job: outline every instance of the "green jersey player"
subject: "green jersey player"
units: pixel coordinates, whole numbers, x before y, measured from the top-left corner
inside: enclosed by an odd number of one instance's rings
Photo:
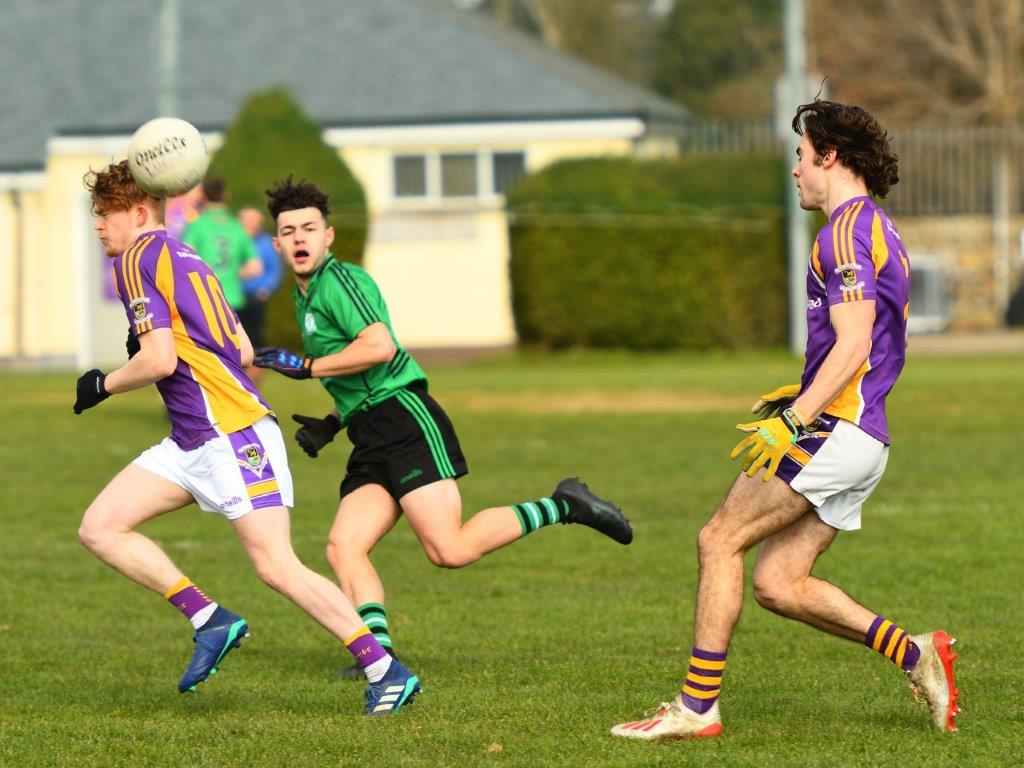
[[[236,312],[244,308],[246,302],[241,280],[259,277],[262,273],[262,264],[251,238],[227,207],[228,194],[224,181],[217,177],[207,179],[202,183],[204,208],[200,216],[187,226],[182,236],[182,241],[194,249],[213,271],[221,285],[228,303]]]
[[[537,500],[485,509],[463,523],[461,497],[455,480],[469,471],[453,425],[441,407],[428,393],[428,379],[420,366],[400,345],[390,323],[387,307],[373,278],[360,267],[334,259],[329,252],[335,233],[327,222],[328,198],[316,185],[287,178],[268,190],[268,209],[277,229],[274,244],[294,274],[296,318],[304,340],[304,354],[274,347],[258,349],[255,364],[297,379],[318,378],[334,400],[335,410],[321,418],[295,414],[297,443],[313,458],[345,426],[353,447],[340,488],[340,505],[329,536],[328,557],[340,583],[382,645],[393,653],[382,584],[368,554],[404,513],[430,561],[439,567],[459,568],[540,528],[555,523],[581,523],[627,545],[633,538],[629,523],[615,506],[591,493],[578,478],[563,479],[551,494]],[[347,676],[362,676],[360,668],[345,669]]]

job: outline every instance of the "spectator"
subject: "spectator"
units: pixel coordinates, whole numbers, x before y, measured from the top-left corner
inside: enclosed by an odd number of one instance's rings
[[[244,310],[245,296],[242,286],[242,280],[257,277],[262,273],[262,265],[252,241],[240,224],[227,209],[228,193],[223,179],[214,177],[205,179],[202,185],[204,203],[203,210],[199,217],[185,228],[182,241],[194,249],[197,253],[212,269],[221,285],[227,302],[237,312]]]
[[[199,216],[202,200],[202,186],[198,184],[187,192],[181,195],[167,200],[165,211],[165,228],[172,239],[181,240],[184,230]]]
[[[283,272],[280,258],[273,245],[272,237],[263,231],[263,216],[257,208],[244,208],[239,211],[238,218],[241,225],[251,239],[262,264],[262,275],[242,281],[245,295],[245,307],[239,314],[243,325],[255,347],[264,346],[264,334],[266,303],[279,286]]]

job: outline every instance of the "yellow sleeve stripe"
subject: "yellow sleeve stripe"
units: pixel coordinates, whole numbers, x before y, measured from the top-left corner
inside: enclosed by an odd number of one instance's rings
[[[847,212],[844,212],[837,221],[832,224],[832,237],[833,257],[837,266],[841,265],[841,255],[839,247],[839,230]]]
[[[140,241],[139,247],[134,250],[129,264],[131,277],[133,282],[133,298],[141,298],[144,294],[143,285],[142,285],[140,264],[142,256],[151,238],[147,238]]]
[[[127,295],[126,299],[130,302],[132,299],[137,298],[136,290],[132,282],[130,264],[133,255],[140,243],[136,240],[122,256],[121,267],[122,277]]]
[[[824,281],[824,274],[820,260],[820,249],[818,241],[816,239],[812,249],[811,256],[812,268],[820,280]]]
[[[123,276],[129,295],[129,300],[141,298],[144,294],[140,266],[141,258],[147,246],[154,240],[154,235],[136,242],[125,255],[122,265]]]
[[[275,478],[251,484],[247,486],[247,491],[250,498],[254,498],[260,496],[269,494],[278,490],[278,482]]]
[[[876,278],[889,260],[889,252],[888,245],[885,238],[880,214],[876,211],[873,216],[871,237],[872,245],[872,260],[874,264],[874,271]]]
[[[864,205],[864,200],[852,205],[844,215],[844,230],[841,234],[841,249],[843,257],[842,264],[852,266],[856,264],[856,255],[853,235],[856,221]],[[861,293],[859,289],[855,291],[843,291],[844,302],[854,301],[858,299],[857,293]],[[863,298],[862,293],[859,298]]]

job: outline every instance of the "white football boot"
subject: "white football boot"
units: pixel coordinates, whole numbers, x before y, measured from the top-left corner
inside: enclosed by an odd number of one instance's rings
[[[961,710],[958,704],[959,691],[955,685],[953,663],[959,656],[950,649],[956,640],[942,630],[914,636],[911,639],[921,650],[921,656],[914,668],[906,673],[909,679],[912,692],[917,700],[927,704],[935,729],[950,732],[957,730],[955,719]]]
[[[716,737],[722,734],[723,730],[717,700],[705,714],[699,714],[682,705],[678,698],[669,703],[662,703],[654,716],[648,719],[618,724],[611,729],[611,734],[618,737],[652,741]]]

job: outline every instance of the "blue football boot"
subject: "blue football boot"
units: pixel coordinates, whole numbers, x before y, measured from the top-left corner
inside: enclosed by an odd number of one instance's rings
[[[364,692],[364,696],[366,701],[365,714],[372,716],[384,715],[396,713],[407,704],[411,704],[416,694],[421,691],[421,685],[418,677],[394,658],[383,678],[377,682],[368,684]]]
[[[179,693],[196,692],[196,686],[218,671],[218,666],[231,649],[239,647],[241,639],[248,636],[248,624],[243,618],[219,606],[212,615],[194,635],[195,649],[190,663],[178,685]]]

